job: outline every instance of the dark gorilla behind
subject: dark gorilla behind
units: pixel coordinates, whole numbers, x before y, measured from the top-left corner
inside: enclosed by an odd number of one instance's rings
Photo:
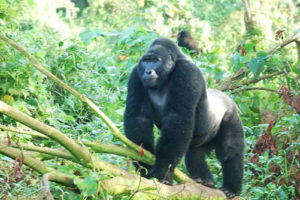
[[[200,47],[199,48],[199,43],[191,36],[190,32],[186,31],[182,31],[178,33],[177,38],[178,46],[183,47],[184,47],[190,51],[190,54],[194,54],[196,53],[197,55],[202,51]]]
[[[186,57],[172,40],[165,38],[159,38],[154,41],[147,52],[143,56],[130,75],[124,120],[125,132],[127,137],[138,145],[142,145],[146,149],[155,154],[156,161],[153,167],[141,162],[135,162],[135,166],[140,170],[142,176],[153,177],[166,184],[172,184],[174,170],[184,155],[186,167],[191,177],[198,182],[213,188],[214,184],[213,177],[205,160],[205,155],[214,149],[218,158],[222,165],[223,179],[222,189],[229,198],[241,194],[244,164],[244,139],[242,126],[237,107],[231,99],[220,91],[206,88],[205,80],[200,70]],[[153,135],[153,129],[154,123],[161,131],[161,135],[156,146],[154,146]]]

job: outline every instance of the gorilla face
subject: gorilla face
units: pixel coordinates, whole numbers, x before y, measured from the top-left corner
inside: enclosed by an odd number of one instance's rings
[[[139,77],[143,84],[145,88],[153,89],[157,89],[164,85],[165,81],[167,80],[169,75],[172,71],[175,64],[171,54],[168,51],[168,49],[160,45],[153,45],[149,50],[141,59],[138,66],[138,71]]]

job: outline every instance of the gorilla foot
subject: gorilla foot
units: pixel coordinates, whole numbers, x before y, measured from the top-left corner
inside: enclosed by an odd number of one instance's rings
[[[161,183],[168,185],[172,185],[172,182],[171,182],[167,180],[160,180]]]
[[[224,193],[228,199],[231,199],[235,197],[236,196],[238,195],[233,192],[223,187],[221,188],[220,188]]]
[[[213,182],[215,181],[209,180],[204,180],[200,178],[193,178],[196,182],[208,187],[214,188],[215,183]]]
[[[150,172],[149,175],[149,177],[153,177],[158,179],[158,181],[164,184],[168,185],[172,185],[173,183],[173,170],[168,170],[165,172],[159,168],[155,166],[154,166]]]

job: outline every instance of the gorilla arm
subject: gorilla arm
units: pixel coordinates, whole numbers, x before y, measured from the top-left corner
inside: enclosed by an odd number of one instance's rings
[[[138,76],[137,72],[137,68],[135,67],[129,79],[128,88],[128,93],[126,103],[126,109],[124,119],[124,125],[125,129],[126,137],[138,145],[142,145],[146,149],[154,154],[153,130],[153,111],[145,90]],[[143,163],[136,164],[137,169],[141,166],[145,168],[149,171],[151,168],[151,166]],[[146,177],[148,172],[144,170],[141,170],[141,175]]]

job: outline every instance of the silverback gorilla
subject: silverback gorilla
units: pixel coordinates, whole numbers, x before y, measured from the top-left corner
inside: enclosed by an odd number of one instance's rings
[[[136,168],[140,168],[141,175],[148,178],[153,177],[166,184],[172,184],[174,169],[185,154],[186,167],[192,179],[207,186],[214,187],[213,177],[205,160],[205,155],[214,149],[222,165],[223,183],[222,189],[227,196],[231,198],[241,193],[244,167],[244,139],[242,126],[237,107],[231,99],[220,91],[206,88],[205,80],[201,72],[181,51],[174,41],[166,38],[159,38],[154,41],[147,52],[143,56],[130,75],[124,120],[125,131],[126,135],[130,140],[155,154],[156,161],[153,167],[143,163],[135,163]],[[154,123],[162,131],[156,147],[154,147],[153,128]]]

